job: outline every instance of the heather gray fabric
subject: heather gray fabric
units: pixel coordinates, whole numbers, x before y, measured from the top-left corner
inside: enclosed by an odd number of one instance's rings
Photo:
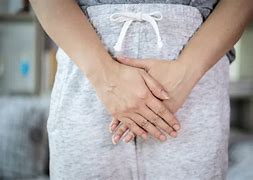
[[[95,5],[108,4],[124,4],[143,3],[152,3],[179,4],[191,6],[198,8],[203,18],[203,20],[207,20],[206,19],[210,14],[215,7],[219,0],[76,0],[81,8],[84,9],[88,8],[87,7]],[[231,64],[235,59],[235,50],[233,47],[227,54],[228,57]]]
[[[169,137],[167,141],[163,143],[151,138],[145,142],[138,136],[136,143],[132,142],[128,144],[122,143],[114,146],[111,141],[111,135],[108,130],[108,126],[111,120],[110,116],[96,94],[88,79],[82,74],[78,68],[63,50],[59,49],[57,53],[58,68],[52,94],[48,127],[50,150],[50,164],[51,180],[82,180],[86,179],[111,180],[164,180],[168,179],[183,180],[218,180],[225,179],[227,168],[227,151],[229,131],[229,114],[230,110],[228,90],[229,74],[229,62],[226,55],[207,72],[194,88],[182,107],[176,114],[181,123],[182,128],[177,138],[173,139]],[[86,9],[89,19],[107,49],[112,55],[116,55],[113,46],[116,42],[122,27],[122,23],[111,22],[108,17],[113,13],[122,11],[147,12],[160,11],[163,15],[163,19],[157,22],[164,45],[159,51],[156,47],[156,37],[152,26],[146,22],[133,22],[129,28],[123,46],[122,55],[139,58],[176,59],[181,50],[202,22],[202,17],[197,8],[189,6],[166,4],[106,4],[97,6],[91,6]]]
[[[204,19],[206,19],[211,12],[214,8],[218,1],[219,0],[75,0],[78,2],[79,6],[87,7],[89,6],[105,4],[130,4],[139,3],[143,4],[144,3],[156,3],[175,4],[179,4],[191,6],[195,7],[199,9]]]

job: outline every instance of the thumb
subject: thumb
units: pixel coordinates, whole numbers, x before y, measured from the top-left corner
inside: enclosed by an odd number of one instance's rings
[[[154,96],[162,100],[166,100],[170,99],[169,95],[165,89],[164,89],[162,85],[146,72],[142,72],[144,73],[141,73],[144,80],[147,86],[150,90]]]
[[[125,64],[126,65],[134,67],[141,68],[148,72],[150,69],[151,65],[151,61],[147,60],[143,60],[135,58],[131,58],[123,56],[117,56],[116,59],[118,61],[121,63]]]

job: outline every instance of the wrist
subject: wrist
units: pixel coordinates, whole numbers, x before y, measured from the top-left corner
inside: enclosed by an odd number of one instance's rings
[[[201,58],[196,58],[186,57],[182,55],[181,54],[178,58],[178,62],[179,60],[181,64],[186,67],[187,71],[187,75],[191,76],[196,79],[199,80],[206,72],[209,69],[205,63],[205,60]]]
[[[188,81],[190,81],[194,84],[196,84],[202,77],[206,72],[206,69],[203,63],[197,62],[190,59],[190,58],[187,59],[180,57],[177,59],[180,64],[181,62],[181,66],[184,66],[185,68],[186,78],[187,76]]]
[[[107,60],[104,61],[106,62],[102,64],[98,67],[94,71],[87,74],[87,77],[91,83],[95,88],[103,86],[113,86],[112,83],[112,79],[116,77],[114,76],[118,74],[120,64],[116,61],[111,58],[111,57]]]

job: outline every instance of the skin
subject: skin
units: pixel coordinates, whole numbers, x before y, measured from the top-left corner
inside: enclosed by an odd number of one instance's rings
[[[132,58],[126,57],[119,57],[116,59],[120,62],[130,66],[141,68],[145,69],[150,75],[159,81],[169,94],[169,100],[163,100],[163,102],[170,111],[174,113],[179,109],[186,99],[191,91],[193,87],[198,80],[199,75],[194,70],[192,73],[182,61],[168,61],[156,59],[148,59],[142,60],[144,59],[138,60]],[[118,143],[122,136],[128,129],[122,122],[120,125],[118,120],[114,118],[110,126],[114,125],[114,130],[112,127],[111,130],[113,132],[116,127],[118,129],[115,131],[112,139],[114,143]],[[125,141],[128,142],[134,138],[134,132],[129,131],[125,137]],[[171,137],[176,137],[178,134],[173,134],[175,135]]]
[[[75,0],[29,0],[42,26],[49,36],[54,40],[56,44],[62,48],[79,68],[84,75],[89,79],[98,96],[104,104],[109,113],[116,119],[123,123],[132,132],[141,137],[147,140],[147,133],[161,141],[166,141],[166,135],[160,130],[162,129],[169,135],[174,136],[176,132],[180,128],[180,124],[174,115],[166,107],[162,100],[168,99],[168,95],[160,83],[153,78],[143,69],[126,65],[118,62],[113,59],[106,50],[95,31],[86,17],[77,4]]]
[[[146,69],[149,74],[162,84],[169,94],[170,99],[164,101],[168,108],[174,113],[176,112],[178,108],[182,105],[194,86],[209,69],[220,60],[225,53],[229,51],[232,47],[239,39],[247,25],[253,18],[253,0],[221,0],[212,13],[190,40],[177,59],[173,62],[151,59],[147,61],[136,60],[126,57],[117,59],[122,63],[134,67]],[[114,131],[113,140],[117,144],[122,136],[128,129],[123,123],[119,123],[117,119],[113,119],[110,127],[111,131]],[[133,140],[136,135],[129,130],[125,137],[125,143]]]

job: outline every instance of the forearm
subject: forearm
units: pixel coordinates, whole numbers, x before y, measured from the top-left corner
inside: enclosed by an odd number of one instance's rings
[[[192,73],[196,73],[197,78],[201,78],[205,72],[209,69],[226,53],[227,53],[238,40],[242,34],[249,21],[252,19],[253,13],[253,0],[221,0],[212,13],[190,40],[187,45],[180,54],[179,59],[187,65],[192,72]]]
[[[59,46],[63,49],[78,66],[81,70],[81,71],[87,75],[89,79],[96,78],[94,74],[97,72],[103,73],[106,69],[111,67],[115,63],[112,59],[109,54],[103,46],[98,36],[86,17],[78,6],[74,0],[30,0],[32,6],[40,22],[44,29],[55,42]]]

